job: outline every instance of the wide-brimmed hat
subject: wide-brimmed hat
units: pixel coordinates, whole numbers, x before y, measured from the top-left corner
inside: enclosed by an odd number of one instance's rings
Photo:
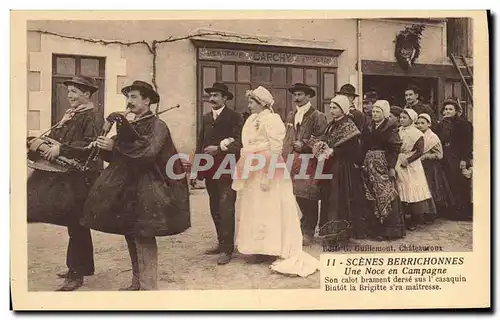
[[[287,90],[291,93],[293,93],[297,91],[301,91],[308,95],[312,98],[316,95],[316,93],[313,88],[303,83],[295,83],[295,84]]]
[[[71,80],[67,80],[62,83],[67,86],[71,85],[82,86],[86,88],[92,93],[96,92],[98,90],[98,86],[95,79],[94,78],[82,75],[74,75]]]
[[[226,96],[228,100],[232,100],[234,96],[234,95],[229,91],[228,86],[223,83],[219,82],[215,82],[212,86],[213,87],[205,88],[204,90],[205,92],[210,94],[212,92],[219,92]]]
[[[340,94],[342,95],[349,96],[358,97],[359,95],[355,93],[355,87],[351,84],[344,84],[336,94]]]
[[[145,96],[150,98],[151,105],[152,104],[154,104],[159,103],[160,99],[159,95],[155,90],[152,85],[146,82],[138,80],[135,80],[132,84],[123,88],[122,88],[121,92],[126,96],[130,91],[134,90],[138,90],[145,95]]]

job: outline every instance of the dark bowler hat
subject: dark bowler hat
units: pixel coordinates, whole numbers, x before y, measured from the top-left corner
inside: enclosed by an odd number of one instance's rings
[[[355,93],[355,87],[351,84],[344,84],[339,91],[335,93],[338,94],[348,96],[358,97],[359,95]]]
[[[365,101],[370,101],[374,102],[374,101],[378,100],[378,94],[374,91],[369,91],[365,93],[363,99]]]
[[[78,87],[82,86],[86,88],[92,93],[96,92],[98,90],[98,86],[95,79],[94,78],[82,75],[76,75],[70,80],[64,81],[65,86],[74,85]]]
[[[220,82],[216,82],[211,86],[213,87],[205,88],[204,90],[205,92],[210,94],[212,92],[219,92],[223,95],[227,97],[228,100],[232,100],[234,96],[233,95],[229,90],[227,85],[224,84]]]
[[[292,87],[287,90],[292,93],[293,93],[297,91],[301,91],[308,95],[312,98],[316,95],[316,92],[309,86],[303,83],[295,83]]]
[[[152,86],[148,83],[143,81],[137,80],[135,80],[132,84],[123,88],[122,88],[121,92],[126,96],[130,91],[134,90],[138,90],[147,97],[149,97],[151,101],[151,104],[154,104],[159,103],[160,99],[159,95]]]

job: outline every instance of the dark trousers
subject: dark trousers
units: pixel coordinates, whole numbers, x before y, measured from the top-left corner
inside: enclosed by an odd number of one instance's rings
[[[90,229],[84,227],[79,224],[77,220],[75,220],[70,222],[67,228],[69,236],[69,241],[67,249],[66,263],[69,271],[72,276],[79,277],[91,275],[95,272],[94,265],[93,246]]]
[[[303,235],[313,236],[317,224],[318,216],[318,200],[310,200],[310,199],[295,197],[302,213],[301,226],[302,231]]]
[[[302,218],[300,221],[300,226],[302,230],[302,235],[313,236],[314,234],[314,229],[316,229],[316,225],[318,222],[318,200],[311,200],[309,199],[296,197],[297,203],[300,207],[300,211],[302,211]]]
[[[140,288],[140,290],[157,290],[158,249],[156,239],[155,237],[147,237],[145,238],[141,237],[125,236],[131,260],[132,268],[132,285]]]
[[[215,225],[219,246],[223,252],[230,254],[234,251],[235,216],[236,191],[231,188],[232,184],[232,180],[210,179],[206,179],[206,186],[209,196],[211,214]]]

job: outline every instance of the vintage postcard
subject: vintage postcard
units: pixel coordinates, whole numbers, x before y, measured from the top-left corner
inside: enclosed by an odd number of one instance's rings
[[[372,309],[490,308],[490,68],[487,11],[309,11],[305,12],[211,11],[11,11],[11,177],[11,291],[14,310],[349,310]]]

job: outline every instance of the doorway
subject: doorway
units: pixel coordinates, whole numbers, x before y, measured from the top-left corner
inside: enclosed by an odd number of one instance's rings
[[[406,105],[404,93],[407,86],[411,84],[420,88],[420,101],[431,106],[435,111],[435,107],[437,104],[437,91],[438,83],[437,78],[414,77],[400,76],[365,75],[363,77],[363,92],[365,93],[369,91],[376,91],[379,99],[386,100],[392,105],[396,105],[402,107]]]

